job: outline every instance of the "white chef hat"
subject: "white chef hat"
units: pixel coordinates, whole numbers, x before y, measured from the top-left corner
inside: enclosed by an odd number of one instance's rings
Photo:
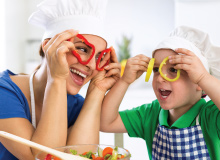
[[[43,36],[42,41],[47,38],[51,38],[58,33],[70,29],[78,30],[80,34],[89,34],[96,35],[105,39],[104,26],[104,20],[107,3],[107,0],[44,0],[37,6],[38,10],[32,14],[29,18],[29,23],[33,24],[42,28],[46,30]]]
[[[220,47],[214,46],[211,42],[208,34],[198,29],[187,26],[180,26],[170,33],[170,36],[166,38],[161,42],[159,43],[153,53],[153,55],[155,51],[159,49],[170,49],[174,50],[178,48],[183,48],[187,49],[191,51],[198,57],[199,57],[204,66],[209,73],[219,79],[220,79]]]

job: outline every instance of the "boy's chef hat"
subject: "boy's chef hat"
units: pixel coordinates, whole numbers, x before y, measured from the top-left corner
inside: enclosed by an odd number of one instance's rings
[[[165,39],[161,42],[160,42],[153,53],[154,54],[156,50],[161,49],[170,49],[174,50],[178,48],[183,48],[187,49],[191,51],[198,57],[199,57],[204,66],[209,73],[219,79],[220,79],[220,47],[214,46],[211,42],[208,34],[198,29],[186,26],[179,26],[181,27],[177,27],[174,31],[170,33],[170,36]]]
[[[107,0],[45,0],[37,6],[38,10],[31,15],[29,19],[29,23],[30,23],[45,29],[45,32],[43,36],[43,40],[47,38],[51,38],[58,33],[70,29],[78,30],[80,34],[90,34],[99,36],[103,38],[105,37],[104,32],[104,19],[107,2]]]

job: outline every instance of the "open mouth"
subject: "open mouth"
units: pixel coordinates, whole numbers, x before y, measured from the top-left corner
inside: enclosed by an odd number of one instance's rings
[[[165,99],[170,95],[172,91],[163,89],[159,89],[159,92],[162,98]]]
[[[84,81],[87,76],[87,75],[78,70],[74,69],[75,68],[70,68],[70,72],[72,73],[72,78],[73,80],[76,84],[81,86],[82,84],[83,86]]]

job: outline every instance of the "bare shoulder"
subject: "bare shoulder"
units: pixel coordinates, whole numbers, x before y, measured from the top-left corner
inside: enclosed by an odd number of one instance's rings
[[[30,75],[18,74],[20,75],[11,75],[10,77],[13,82],[18,86],[25,96],[28,101],[29,104],[30,95],[30,91],[29,82]]]

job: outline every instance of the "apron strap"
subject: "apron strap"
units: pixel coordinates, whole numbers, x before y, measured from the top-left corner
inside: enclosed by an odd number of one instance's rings
[[[32,117],[32,124],[35,129],[36,129],[36,121],[35,106],[34,92],[33,87],[33,77],[35,73],[35,72],[31,74],[29,81],[30,90],[31,102]]]
[[[199,125],[199,113],[196,118],[196,125]]]

